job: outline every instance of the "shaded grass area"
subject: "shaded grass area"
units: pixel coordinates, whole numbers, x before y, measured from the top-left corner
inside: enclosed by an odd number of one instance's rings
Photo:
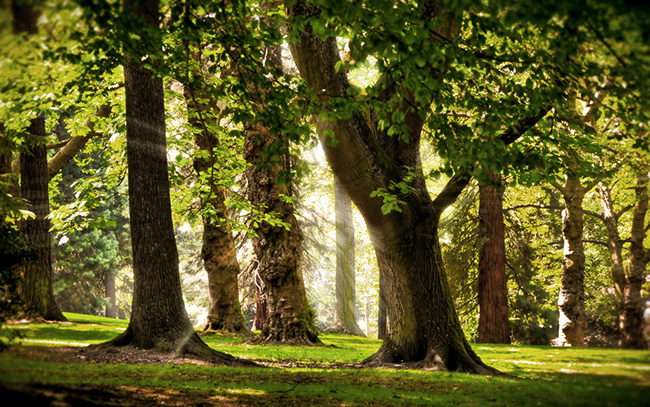
[[[484,361],[514,376],[497,378],[454,373],[410,370],[334,368],[334,364],[359,362],[379,347],[381,341],[336,334],[321,334],[322,341],[329,346],[303,347],[254,346],[238,343],[242,339],[236,336],[210,335],[203,337],[210,346],[235,355],[268,362],[291,361],[290,367],[246,368],[230,368],[191,364],[155,366],[149,365],[73,363],[61,362],[32,346],[68,346],[102,342],[113,338],[126,327],[126,322],[67,313],[70,324],[19,324],[10,326],[25,334],[22,346],[0,354],[0,384],[7,393],[28,385],[28,390],[73,391],[77,397],[99,397],[104,405],[155,405],[163,401],[168,405],[237,405],[263,406],[270,405],[360,406],[425,405],[486,406],[650,406],[650,352],[595,348],[562,348],[476,344],[474,348]],[[307,364],[320,364],[319,368],[303,367]]]

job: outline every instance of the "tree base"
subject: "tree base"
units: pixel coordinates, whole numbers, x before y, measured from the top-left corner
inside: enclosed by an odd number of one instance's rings
[[[258,345],[278,345],[282,346],[286,345],[301,346],[313,346],[322,343],[317,336],[311,337],[305,333],[297,334],[282,330],[267,330],[262,331],[261,333],[248,340],[246,343]]]
[[[424,358],[420,360],[404,360],[399,357],[399,353],[390,341],[386,340],[377,352],[362,362],[362,366],[375,368],[377,367],[400,368],[417,369],[433,371],[440,371],[457,372],[493,376],[505,376],[507,375],[491,367],[486,365],[475,355],[466,355],[466,357],[458,357],[454,360],[448,357],[446,361],[441,354],[432,348],[428,349]]]
[[[201,340],[197,333],[193,331],[189,336],[184,337],[180,336],[174,340],[168,340],[161,338],[152,346],[143,347],[139,340],[134,337],[129,327],[125,332],[109,342],[89,347],[102,351],[110,352],[109,348],[116,347],[123,347],[128,346],[143,350],[152,354],[163,355],[174,358],[185,358],[198,360],[224,366],[241,367],[254,367],[259,365],[252,361],[244,359],[237,358],[231,355],[217,351],[211,348]]]
[[[205,324],[201,330],[201,333],[207,333],[212,332],[226,334],[235,334],[248,337],[252,335],[252,332],[248,326],[243,323],[220,320],[221,321],[209,321]]]

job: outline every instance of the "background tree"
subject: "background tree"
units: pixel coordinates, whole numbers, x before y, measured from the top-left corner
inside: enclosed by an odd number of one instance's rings
[[[357,322],[356,313],[355,274],[355,238],[351,200],[336,177],[334,178],[336,225],[336,277],[334,317],[334,325],[329,331],[363,336],[364,334]]]
[[[506,271],[506,261],[503,210],[503,195],[498,189],[502,179],[497,175],[491,174],[490,181],[497,185],[487,183],[479,187],[480,203],[479,207],[480,237],[484,240],[479,253],[478,272],[479,277],[478,290],[478,296],[480,311],[478,330],[478,343],[510,343],[510,329],[508,315],[508,295]]]

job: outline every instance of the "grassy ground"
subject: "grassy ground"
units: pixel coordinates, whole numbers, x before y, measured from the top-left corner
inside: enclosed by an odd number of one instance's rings
[[[324,344],[336,346],[300,347],[253,346],[239,343],[240,337],[215,335],[204,336],[204,341],[218,350],[269,364],[266,368],[226,368],[195,364],[138,365],[85,363],[82,359],[64,360],[51,347],[83,346],[111,339],[126,328],[127,322],[75,314],[66,314],[71,323],[16,324],[10,326],[25,335],[20,345],[0,354],[0,405],[14,397],[24,397],[19,405],[109,405],[133,406],[140,405],[308,406],[383,406],[406,405],[501,406],[650,406],[650,352],[595,348],[559,348],[532,346],[474,345],[475,350],[485,362],[513,376],[509,378],[476,376],[464,374],[408,370],[341,368],[342,363],[354,364],[369,356],[381,344],[377,340],[333,334],[320,334]],[[31,397],[27,404],[25,394]]]

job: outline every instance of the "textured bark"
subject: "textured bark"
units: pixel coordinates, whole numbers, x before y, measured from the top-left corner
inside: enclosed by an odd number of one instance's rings
[[[623,244],[618,229],[618,216],[614,209],[614,205],[610,189],[601,183],[598,186],[601,205],[603,210],[601,218],[603,221],[607,231],[607,246],[611,262],[610,271],[614,284],[615,298],[617,310],[619,318],[619,328],[623,331],[625,316],[624,312],[625,288],[627,284],[622,252]]]
[[[366,336],[357,323],[356,310],[355,277],[355,238],[352,207],[350,199],[337,177],[334,182],[335,187],[336,241],[336,278],[334,318],[333,328],[328,329],[328,332],[335,332],[353,335]]]
[[[32,120],[28,129],[30,152],[21,155],[20,164],[21,183],[20,188],[21,197],[28,202],[27,210],[35,214],[35,218],[25,220],[21,226],[25,234],[37,252],[37,257],[24,265],[22,282],[20,292],[24,307],[23,312],[25,317],[65,321],[66,319],[54,301],[52,285],[51,244],[49,213],[49,199],[46,144],[45,123],[43,114]],[[13,18],[13,33],[18,34],[37,34],[37,21],[39,14],[29,3],[12,1],[11,6]]]
[[[110,302],[107,306],[105,316],[109,318],[118,318],[118,311],[116,289],[116,275],[110,271],[106,271],[104,276],[104,280],[105,296]]]
[[[379,280],[379,293],[378,316],[378,339],[386,339],[388,335],[389,331],[389,323],[387,314],[386,309],[386,296],[385,279],[380,271]]]
[[[557,343],[561,346],[585,346],[584,335],[587,322],[584,301],[584,282],[585,260],[583,240],[583,211],[582,204],[587,187],[582,186],[579,179],[569,174],[563,186],[558,186],[564,197],[565,207],[562,213],[562,229],[564,245],[564,261],[561,276],[561,287],[558,300],[559,312],[559,334]]]
[[[255,315],[252,329],[257,330],[262,330],[266,321],[267,317],[267,307],[266,294],[264,288],[264,284],[260,276],[258,275],[255,276],[256,290],[256,311]]]
[[[646,235],[646,225],[645,221],[648,210],[649,199],[648,192],[648,173],[637,176],[637,184],[635,189],[636,201],[634,208],[631,235],[630,260],[624,296],[624,316],[622,345],[626,348],[645,349],[647,346],[643,337],[643,315],[644,305],[641,293],[642,286],[645,281],[645,271],[650,258],[650,250],[644,249],[644,242]]]
[[[196,129],[195,140],[197,148],[207,154],[207,158],[199,157],[194,160],[194,168],[198,175],[207,174],[206,178],[210,188],[209,196],[203,200],[204,206],[211,206],[214,212],[212,216],[203,216],[202,256],[208,277],[208,288],[210,300],[206,324],[203,328],[204,331],[212,330],[250,335],[251,331],[247,325],[243,316],[239,299],[238,275],[241,270],[237,259],[234,239],[228,223],[229,219],[228,209],[225,203],[227,191],[225,187],[218,184],[218,161],[214,151],[219,145],[217,135],[209,130],[218,124],[220,109],[211,96],[198,87],[186,84],[184,90],[190,124]],[[195,53],[194,58],[198,66],[201,62],[199,55]],[[200,77],[201,73],[197,71],[196,76]]]
[[[241,360],[209,348],[199,337],[193,328],[186,312],[181,290],[177,251],[172,223],[166,151],[165,119],[163,87],[162,80],[145,67],[139,55],[127,54],[125,60],[126,123],[129,205],[133,259],[134,283],[131,319],[125,332],[104,346],[121,346],[128,345],[157,352],[190,355],[217,363],[232,365],[245,364]],[[158,2],[154,0],[144,0],[135,2],[124,2],[125,11],[144,18],[148,26],[159,27]],[[139,33],[154,47],[148,51],[153,52],[162,45],[153,37],[147,37],[145,33]]]
[[[249,200],[255,210],[274,217],[289,225],[289,229],[279,226],[273,226],[265,221],[259,221],[254,229],[256,236],[254,240],[254,250],[259,263],[258,271],[264,283],[267,316],[260,335],[253,340],[257,342],[278,342],[290,344],[311,344],[320,342],[314,321],[314,312],[307,300],[301,268],[302,233],[294,216],[294,205],[281,197],[292,197],[291,186],[276,183],[280,171],[289,166],[289,156],[280,154],[285,163],[269,163],[263,156],[264,151],[270,151],[272,145],[277,145],[283,135],[269,133],[264,127],[250,123],[245,125],[245,158],[251,165],[247,170]]]
[[[479,209],[480,235],[483,241],[479,255],[479,290],[478,295],[480,310],[478,332],[478,343],[510,343],[510,329],[508,315],[508,297],[506,272],[505,243],[503,213],[503,195],[492,185],[486,184],[479,187]],[[492,174],[490,179],[499,184],[502,178],[498,175]]]
[[[22,221],[22,228],[32,245],[38,252],[37,258],[28,262],[24,265],[23,278],[21,289],[21,297],[24,303],[24,314],[29,318],[43,318],[49,320],[66,320],[54,300],[52,285],[51,243],[49,212],[49,205],[47,159],[44,116],[42,115],[32,120],[28,132],[31,137],[32,148],[30,152],[21,155],[21,197],[28,202],[27,210],[35,214],[35,218]]]

